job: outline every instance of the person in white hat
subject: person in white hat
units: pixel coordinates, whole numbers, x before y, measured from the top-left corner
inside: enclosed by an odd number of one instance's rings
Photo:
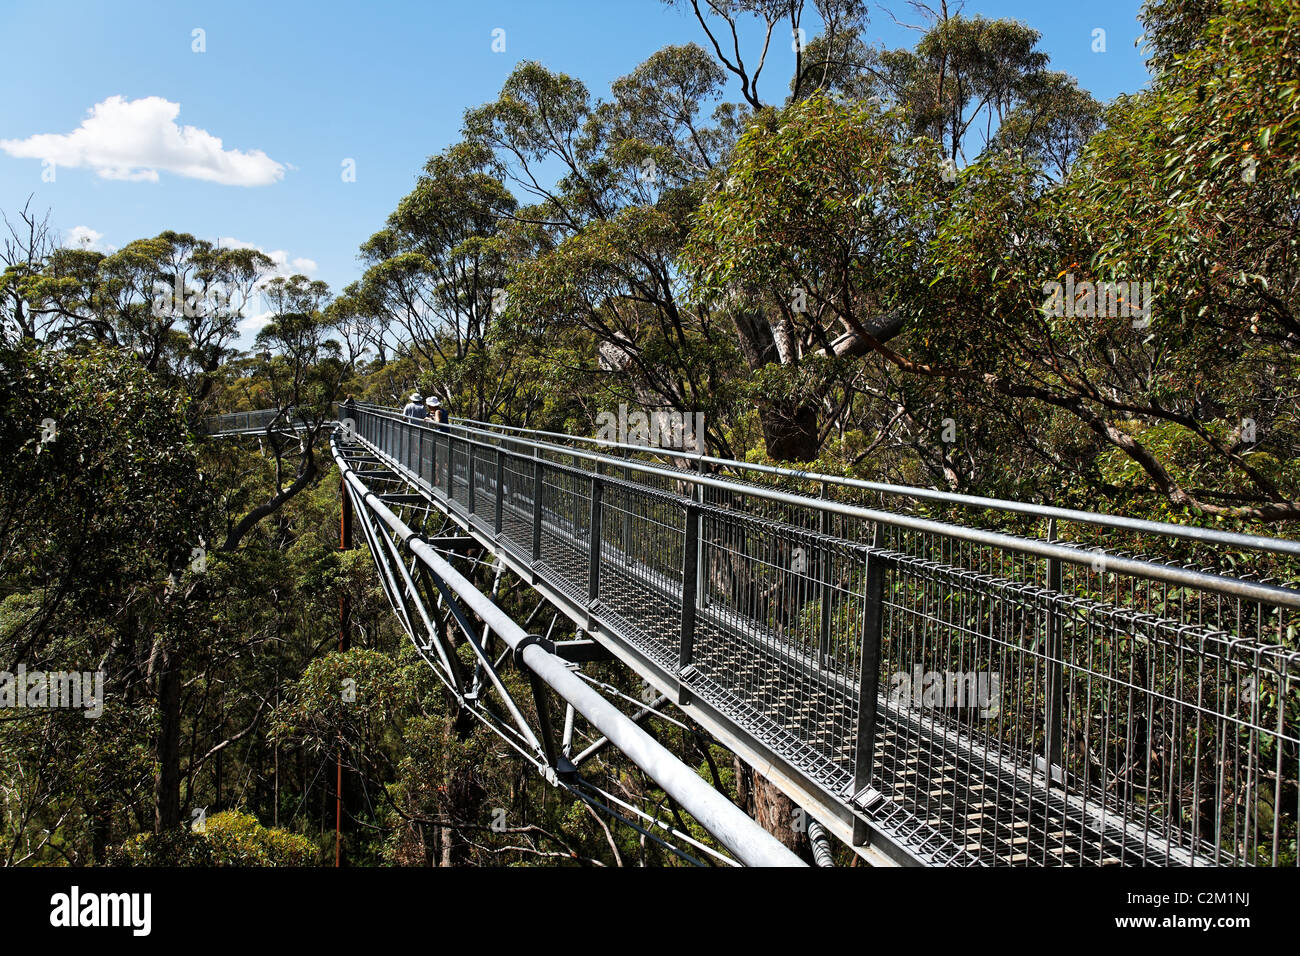
[[[414,419],[423,419],[426,415],[426,409],[421,396],[417,391],[411,395],[410,401],[403,409],[403,416]]]
[[[432,420],[439,426],[447,425],[448,419],[448,413],[437,396],[432,394],[426,398],[427,412],[427,417]],[[446,430],[440,427],[439,430]]]

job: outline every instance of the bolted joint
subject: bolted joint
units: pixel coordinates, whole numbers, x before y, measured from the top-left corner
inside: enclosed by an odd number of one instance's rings
[[[526,648],[534,644],[539,645],[550,654],[556,654],[554,642],[540,635],[534,634],[529,634],[520,641],[514,649],[513,653],[516,669],[525,673],[528,669],[523,660],[523,653]]]

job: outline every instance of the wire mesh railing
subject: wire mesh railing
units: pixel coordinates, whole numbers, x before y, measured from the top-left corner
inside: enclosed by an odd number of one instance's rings
[[[1012,534],[853,504],[846,486],[791,489],[792,474],[759,485],[717,476],[698,455],[661,462],[630,453],[624,457],[464,423],[439,426],[371,406],[350,409],[358,436],[492,543],[605,622],[609,630],[677,677],[683,692],[703,698],[797,768],[805,779],[865,815],[924,863],[1023,865],[1296,865],[1300,736],[1300,590],[1219,570],[1205,560],[1218,548],[1263,555],[1261,566],[1285,569],[1293,542],[1172,532],[1158,559],[1098,543],[1152,545],[1164,526],[1053,509],[1041,534],[1031,534],[1043,517],[1012,510],[1022,533]],[[1094,536],[1065,541],[1060,528],[1092,528]]]
[[[290,429],[295,426],[289,410],[273,409],[258,410],[228,413],[204,418],[201,423],[203,433],[213,435],[261,432],[274,425],[280,425]]]

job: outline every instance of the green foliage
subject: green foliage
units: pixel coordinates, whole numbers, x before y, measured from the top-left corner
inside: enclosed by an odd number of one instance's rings
[[[109,854],[108,863],[113,866],[162,867],[192,866],[203,867],[216,865],[212,845],[204,836],[188,829],[167,830],[163,834],[141,833],[131,836],[119,847],[113,849]]]
[[[317,847],[305,837],[282,830],[264,827],[253,815],[236,811],[224,811],[206,818],[201,828],[169,831],[162,835],[141,834],[128,838],[110,859],[113,866],[311,866],[320,862]]]
[[[331,653],[310,662],[301,676],[290,689],[289,697],[274,719],[273,734],[283,741],[305,741],[308,747],[319,752],[334,752],[340,739],[363,744],[372,739],[389,714],[398,711],[404,689],[394,678],[394,661],[378,650],[354,649],[343,653]]]
[[[24,348],[0,351],[0,437],[6,458],[0,472],[0,511],[15,547],[5,549],[0,572],[24,588],[50,587],[57,582],[77,590],[90,608],[99,611],[111,606],[124,586],[153,583],[185,563],[204,532],[203,519],[190,505],[207,497],[184,418],[184,397],[165,388],[132,357],[114,349],[94,348],[75,354]]]
[[[302,836],[279,829],[266,828],[253,816],[235,811],[225,811],[207,818],[201,834],[211,848],[214,865],[253,866],[300,866],[313,865],[318,862],[318,852],[313,843]]]
[[[850,311],[859,296],[876,293],[901,271],[895,257],[906,252],[906,234],[897,235],[911,191],[938,182],[939,160],[923,143],[904,140],[895,118],[866,103],[840,104],[819,95],[795,104],[779,115],[766,113],[739,139],[726,182],[703,203],[682,258],[694,269],[703,295],[721,296],[735,283],[772,286],[789,298],[797,286],[809,291],[814,301]]]
[[[1300,12],[1285,0],[1152,0],[1145,9],[1155,84],[1102,108],[1067,75],[1050,70],[1033,28],[1002,19],[941,17],[910,51],[868,48],[861,2],[818,3],[826,31],[800,51],[786,104],[764,103],[754,76],[728,43],[668,46],[594,96],[578,78],[521,62],[494,101],[467,111],[463,140],[433,157],[362,250],[366,273],[337,299],[306,277],[277,278],[265,287],[276,317],[258,335],[259,356],[230,356],[237,315],[154,301],[160,284],[189,297],[216,282],[251,291],[270,261],[168,231],[113,252],[34,248],[0,273],[0,304],[19,338],[0,347],[0,660],[106,670],[110,693],[101,719],[59,712],[0,723],[0,863],[309,866],[332,839],[334,762],[344,763],[347,860],[401,865],[674,863],[663,850],[541,781],[502,739],[458,709],[399,629],[364,548],[338,552],[338,486],[320,438],[340,392],[397,405],[414,389],[443,396],[454,413],[583,434],[618,404],[705,412],[710,451],[739,458],[809,462],[827,472],[1258,530],[1300,517],[1295,215],[1300,157]],[[1044,308],[1045,282],[1151,281],[1157,302],[1150,328],[1105,315],[1058,315]],[[214,399],[224,408],[282,407],[310,426],[307,439],[195,443],[186,422]],[[583,768],[624,797],[662,808],[682,830],[707,838],[644,776],[609,750]],[[650,720],[653,731],[730,794],[741,785],[728,754],[672,725]],[[710,40],[749,18],[780,32],[797,23],[803,6],[750,1],[707,5]],[[165,763],[183,822],[196,806],[213,809],[204,833],[161,823],[164,728],[179,741]],[[924,516],[1036,532],[1034,516],[1007,518],[918,504]],[[771,605],[772,622],[812,629],[820,608]],[[340,599],[351,608],[349,652],[334,652]],[[1228,554],[1243,572],[1286,577],[1290,569]],[[590,673],[635,696],[625,672],[596,665]],[[523,620],[533,609],[506,587],[501,606]],[[214,541],[202,573],[188,566],[195,546]],[[502,679],[527,702],[524,676],[507,668]],[[721,102],[730,80],[739,80],[745,104]],[[1169,558],[1196,563],[1204,555],[1192,547]],[[167,705],[164,676],[182,691]]]

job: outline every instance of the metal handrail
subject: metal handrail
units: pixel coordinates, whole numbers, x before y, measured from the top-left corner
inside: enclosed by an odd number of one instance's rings
[[[1186,539],[1200,542],[1300,556],[1300,541],[1099,513],[1073,509],[879,482],[706,455],[698,452],[690,452],[519,427],[453,416],[451,422],[477,429],[507,431],[585,443],[613,449],[677,458],[693,462],[741,471],[747,471],[960,506],[1030,515],[1103,527]]]
[[[1219,594],[1300,609],[1300,589],[1248,580],[1140,559],[1117,556],[1098,549],[1090,549],[975,528],[800,495],[748,483],[649,464],[550,443],[500,435],[488,429],[464,424],[462,418],[441,426],[419,419],[412,419],[383,406],[357,403],[357,408],[431,431],[446,427],[463,433],[508,440],[528,448],[552,450],[579,460],[615,465],[641,473],[744,494],[757,498],[870,521],[912,531],[937,534],[954,539],[1078,565],[1101,565],[1108,571],[1195,588]],[[486,442],[465,438],[479,447],[497,447]],[[1151,522],[1155,526],[1175,529],[1182,527]],[[1290,546],[1295,542],[1278,542]]]

